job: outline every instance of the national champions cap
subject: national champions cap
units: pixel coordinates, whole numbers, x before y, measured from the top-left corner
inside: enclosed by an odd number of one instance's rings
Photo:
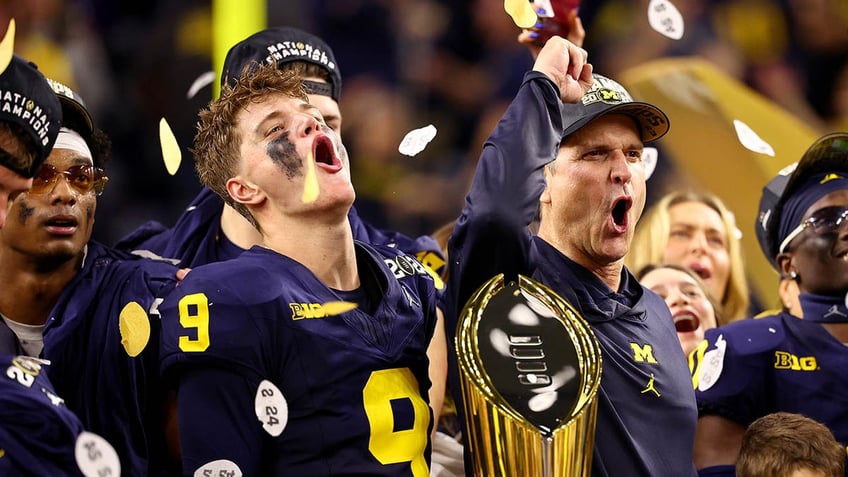
[[[771,264],[776,267],[775,258],[779,251],[780,241],[778,237],[783,206],[805,179],[815,174],[830,172],[839,172],[848,173],[848,132],[839,132],[823,136],[814,142],[798,162],[791,164],[780,171],[763,189],[759,205],[755,227],[757,239],[762,251]]]
[[[233,85],[235,81],[252,62],[281,65],[293,61],[303,61],[317,65],[328,71],[330,78],[329,88],[325,91],[320,91],[320,84],[310,82],[305,85],[308,93],[315,94],[323,94],[331,97],[338,103],[341,89],[341,75],[332,50],[324,41],[316,36],[299,29],[290,27],[276,27],[260,31],[233,46],[226,55],[220,85],[228,84]]]
[[[657,107],[645,102],[636,102],[620,83],[599,74],[593,74],[594,83],[577,104],[565,104],[563,110],[563,122],[566,127],[563,135],[564,139],[598,117],[610,113],[624,114],[634,119],[639,125],[642,142],[650,142],[658,139],[667,133],[669,129],[669,121],[667,115]]]
[[[94,129],[93,121],[81,97],[67,86],[57,81],[47,78],[47,80],[53,90],[58,97],[61,105],[63,118],[62,125],[79,133],[87,142],[91,142]]]
[[[27,178],[32,177],[50,153],[61,126],[62,116],[59,100],[35,64],[27,61],[15,54],[8,66],[0,75],[0,120],[20,125],[32,139],[36,147],[34,160],[30,162],[6,154],[0,164]]]

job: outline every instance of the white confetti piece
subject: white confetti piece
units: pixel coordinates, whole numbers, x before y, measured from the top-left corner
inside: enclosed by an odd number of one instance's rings
[[[738,139],[744,147],[752,151],[774,157],[775,156],[775,152],[772,146],[766,142],[758,135],[746,124],[739,120],[734,120],[733,123],[735,127]]]
[[[215,79],[216,75],[214,71],[207,71],[196,78],[188,90],[186,95],[186,99],[192,99],[200,90],[206,86],[210,85]]]
[[[682,16],[674,4],[667,0],[651,0],[648,9],[648,18],[650,26],[659,33],[671,39],[677,40],[681,39],[684,33],[684,21]]]
[[[410,131],[406,135],[399,146],[398,151],[402,154],[412,157],[423,151],[426,146],[437,135],[437,129],[431,124],[428,126]]]
[[[645,179],[648,180],[653,174],[655,170],[657,164],[658,158],[658,150],[653,147],[644,147],[642,157],[643,162],[645,171]]]

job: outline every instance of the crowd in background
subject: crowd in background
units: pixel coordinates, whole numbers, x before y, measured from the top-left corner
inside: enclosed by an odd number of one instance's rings
[[[514,40],[519,31],[498,0],[449,1],[445,0],[369,0],[268,2],[268,24],[300,27],[321,36],[335,50],[344,79],[344,94],[340,101],[345,118],[345,140],[350,152],[360,214],[372,223],[414,235],[429,233],[457,216],[482,144],[533,61],[525,47]],[[197,113],[213,96],[209,85],[189,99],[186,94],[195,79],[211,69],[211,2],[207,0],[116,2],[97,0],[4,0],[0,2],[0,26],[15,18],[17,26],[16,52],[36,62],[44,73],[78,90],[115,144],[110,173],[113,182],[95,228],[95,237],[110,244],[149,218],[171,224],[200,188],[191,165],[189,147],[194,135]],[[687,55],[703,57],[776,102],[822,133],[848,128],[848,3],[838,0],[679,0],[674,3],[684,17],[687,33],[677,42],[652,31],[646,19],[648,0],[584,0],[579,13],[588,33],[585,44],[596,69],[612,77],[654,58]],[[157,132],[160,119],[166,117],[183,149],[184,164],[173,178],[164,169]],[[424,152],[412,158],[401,155],[397,148],[407,131],[433,124],[439,132]],[[652,186],[649,205],[664,188]]]

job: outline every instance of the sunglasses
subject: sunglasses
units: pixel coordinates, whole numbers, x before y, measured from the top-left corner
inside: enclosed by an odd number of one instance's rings
[[[842,206],[829,206],[817,210],[808,218],[802,221],[784,240],[780,245],[779,252],[781,253],[785,252],[790,242],[808,228],[811,228],[815,235],[819,236],[836,231],[848,217],[848,207]]]
[[[62,172],[51,164],[45,163],[41,165],[33,180],[32,186],[29,192],[31,194],[43,194],[49,192],[55,184],[60,174],[64,175],[65,179],[72,188],[81,194],[84,194],[94,190],[97,196],[101,195],[109,179],[104,173],[103,169],[95,167],[91,165],[80,165],[72,166]]]

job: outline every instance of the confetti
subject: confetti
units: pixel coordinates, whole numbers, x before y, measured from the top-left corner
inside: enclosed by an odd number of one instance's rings
[[[316,175],[314,159],[312,152],[310,151],[307,157],[307,168],[304,181],[304,187],[302,195],[302,202],[306,204],[314,202],[318,197],[319,193],[319,189]]]
[[[533,4],[525,0],[504,0],[504,9],[511,17],[516,25],[521,28],[530,28],[537,22],[537,16],[533,8]]]
[[[653,174],[655,170],[658,158],[658,150],[653,147],[644,147],[642,157],[643,162],[645,171],[645,179],[648,180]]]
[[[186,99],[192,99],[199,91],[201,89],[211,84],[215,80],[216,76],[215,71],[207,71],[196,78],[190,87],[186,95]]]
[[[739,120],[734,120],[733,122],[739,140],[744,147],[752,151],[774,157],[775,156],[775,152],[772,146],[766,142],[758,135],[746,124]]]
[[[143,351],[148,343],[151,332],[148,316],[143,307],[135,301],[131,301],[124,306],[119,315],[119,329],[121,337],[121,343],[127,353],[130,357],[135,357]]]
[[[412,157],[423,151],[427,144],[436,136],[437,132],[436,128],[431,124],[425,127],[413,130],[407,133],[399,146],[398,151],[402,154]]]
[[[681,39],[684,33],[684,21],[682,16],[676,7],[669,0],[651,0],[648,7],[648,18],[650,26],[659,33],[671,39],[676,40]]]
[[[159,135],[163,158],[167,172],[172,176],[176,174],[181,162],[181,150],[173,133],[165,118],[161,118],[159,126]]]
[[[0,43],[0,75],[7,68],[10,63],[13,56],[14,48],[14,40],[16,28],[15,25],[15,20],[11,18],[6,33]]]
[[[355,303],[343,301],[333,301],[322,304],[322,309],[326,316],[332,316],[341,314],[358,308],[358,305]]]

